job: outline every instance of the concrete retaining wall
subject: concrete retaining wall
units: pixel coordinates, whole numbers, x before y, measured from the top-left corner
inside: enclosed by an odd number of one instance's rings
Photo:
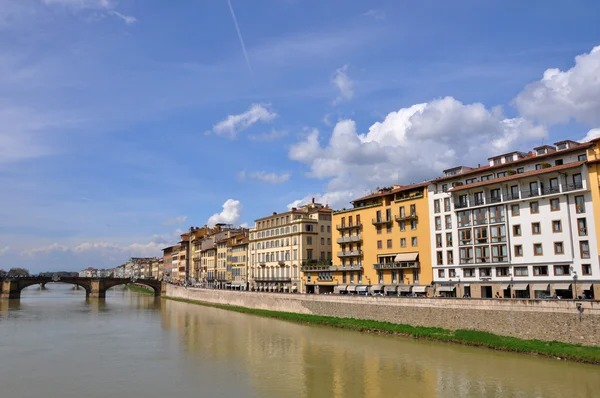
[[[195,300],[211,303],[277,311],[383,321],[416,326],[439,327],[452,330],[459,329],[470,329],[526,339],[534,339],[600,346],[600,301],[522,300],[412,298],[347,296],[343,295],[312,295],[265,293],[202,289],[188,289],[168,284],[167,297]],[[580,303],[584,311],[581,315],[576,307],[576,303]]]

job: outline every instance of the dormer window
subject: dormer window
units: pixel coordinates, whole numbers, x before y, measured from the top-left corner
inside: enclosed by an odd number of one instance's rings
[[[558,150],[562,150],[567,149],[567,143],[560,143],[562,144],[558,144],[557,147]]]
[[[536,153],[538,154],[536,155],[542,155],[546,153],[546,148],[540,148],[542,149],[538,149]]]
[[[476,182],[476,178],[472,178],[470,179],[466,179],[466,183],[465,181],[466,184],[471,184],[475,182]]]
[[[509,162],[514,160],[515,159],[515,155],[510,155],[505,157],[505,162]]]
[[[502,163],[501,160],[501,158],[495,158],[497,159],[493,159],[493,163],[494,165],[498,165]]]

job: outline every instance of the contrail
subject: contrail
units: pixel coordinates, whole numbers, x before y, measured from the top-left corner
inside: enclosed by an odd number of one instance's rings
[[[228,0],[228,4],[237,33],[243,52],[247,66],[249,70],[254,85],[256,85],[252,68],[249,59],[244,42],[239,26],[234,10],[232,5],[231,0]]]

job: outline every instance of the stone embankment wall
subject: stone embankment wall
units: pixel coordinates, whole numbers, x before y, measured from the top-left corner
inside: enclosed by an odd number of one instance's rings
[[[547,341],[559,341],[600,347],[600,301],[525,300],[513,299],[500,300],[488,299],[399,298],[395,297],[367,297],[359,296],[286,294],[200,289],[188,289],[168,284],[166,297],[195,300],[209,303],[238,306],[257,309],[391,322],[416,326],[437,327],[453,330],[460,329],[471,329],[524,339],[537,339]],[[581,304],[583,313],[578,312],[577,303]]]

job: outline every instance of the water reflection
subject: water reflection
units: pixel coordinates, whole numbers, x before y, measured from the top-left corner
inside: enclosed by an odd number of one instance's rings
[[[600,395],[599,367],[465,347],[400,339],[325,328],[306,326],[215,309],[168,301],[162,315],[164,327],[177,329],[181,339],[180,350],[186,354],[192,366],[195,361],[207,361],[235,366],[250,380],[258,396],[339,397],[390,396],[398,394],[417,397],[461,397],[466,396],[489,397],[594,397]]]

